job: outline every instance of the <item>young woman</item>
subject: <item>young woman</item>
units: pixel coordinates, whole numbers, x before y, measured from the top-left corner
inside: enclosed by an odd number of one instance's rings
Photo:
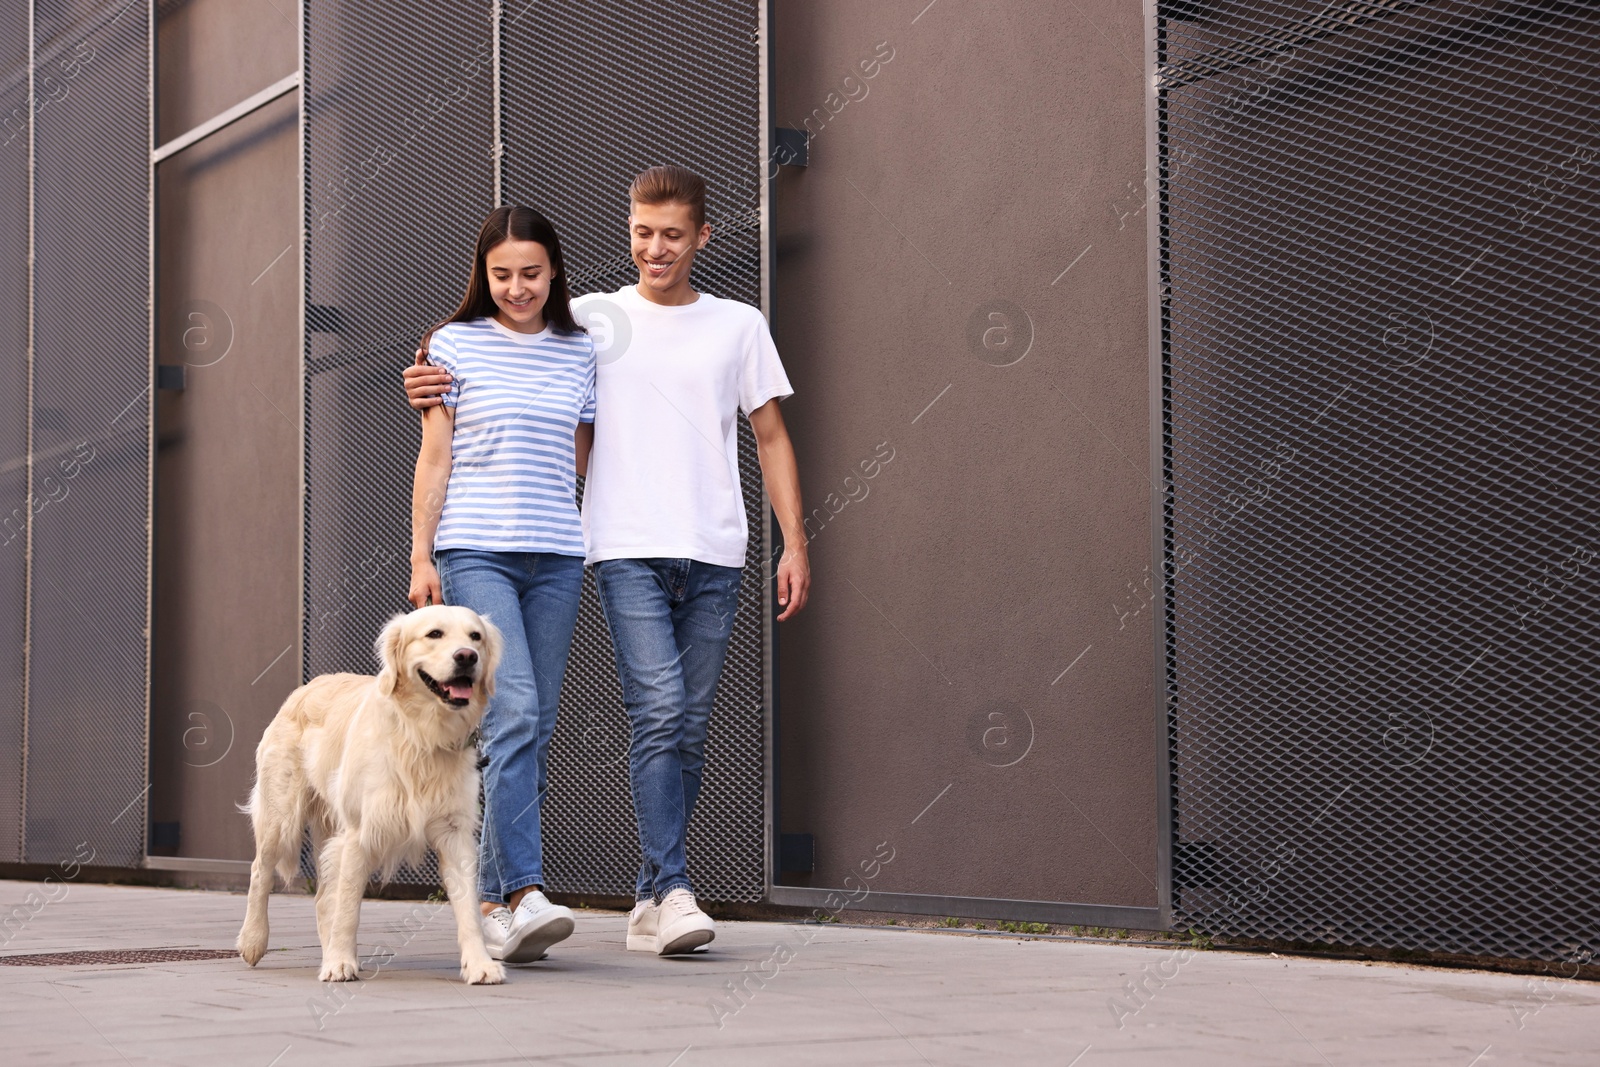
[[[575,496],[575,479],[586,462],[593,431],[596,366],[593,342],[573,318],[558,237],[548,219],[528,207],[499,207],[480,229],[470,282],[459,308],[422,341],[425,357],[454,376],[442,405],[424,410],[414,489],[411,602],[462,604],[491,619],[504,633],[505,649],[483,724],[485,809],[480,854],[480,885],[485,939],[492,957],[513,963],[536,960],[575,928],[571,910],[552,904],[543,893],[540,810],[547,790],[547,753],[580,598],[585,546]]]

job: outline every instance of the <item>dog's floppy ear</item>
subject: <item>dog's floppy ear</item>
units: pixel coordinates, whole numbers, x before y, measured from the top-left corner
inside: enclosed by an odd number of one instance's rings
[[[391,618],[380,633],[375,643],[375,651],[382,668],[378,676],[378,688],[381,695],[392,695],[397,685],[400,668],[399,660],[404,622],[407,617],[406,613],[400,613]]]
[[[492,697],[494,693],[495,674],[502,657],[504,641],[503,636],[499,630],[487,616],[480,615],[484,642],[484,651],[482,673],[485,683],[485,697]]]

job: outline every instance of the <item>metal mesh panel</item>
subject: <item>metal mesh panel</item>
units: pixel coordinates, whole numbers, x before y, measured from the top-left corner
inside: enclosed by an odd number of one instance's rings
[[[640,0],[536,9],[520,19],[513,4],[504,32],[505,200],[539,206],[557,223],[573,273],[574,293],[611,291],[638,278],[626,244],[627,186],[635,174],[653,164],[675,161],[694,170],[708,181],[712,243],[696,260],[695,283],[704,292],[753,304],[760,303],[760,150],[758,5],[750,0],[699,0],[663,7]],[[637,876],[638,848],[628,782],[626,721],[608,632],[589,573],[552,747],[544,849],[553,889],[630,896]],[[740,419],[739,457],[750,536],[740,604],[708,735],[706,773],[688,841],[690,874],[701,897],[752,902],[764,894],[764,714],[762,486],[752,432]]]
[[[25,856],[29,862],[53,862],[73,855],[77,843],[88,841],[99,864],[136,865],[143,853],[146,746],[150,380],[148,234],[149,130],[148,4],[118,0],[102,3],[39,0],[35,8],[35,262],[31,614]]]
[[[1159,4],[1159,108],[1165,389],[1168,729],[1174,802],[1174,923],[1254,937],[1547,959],[1576,959],[1600,946],[1595,827],[1600,821],[1595,600],[1599,536],[1595,294],[1600,274],[1593,248],[1600,212],[1600,11],[1580,3]]]
[[[386,618],[408,608],[411,484],[420,435],[417,418],[404,403],[399,378],[424,330],[455,307],[460,298],[477,230],[492,203],[490,19],[464,17],[465,9],[429,4],[370,5],[334,0],[308,0],[305,6],[306,318],[306,498],[305,678],[331,671],[375,672],[372,643]],[[437,881],[431,860],[424,870],[402,872],[401,880]]]
[[[70,966],[167,963],[236,958],[239,953],[234,949],[140,949],[136,950],[92,950],[58,953],[0,956],[0,966]]]
[[[307,493],[306,677],[334,670],[374,671],[372,640],[387,617],[407,606],[411,482],[419,436],[417,418],[404,403],[398,380],[424,330],[458,302],[477,229],[492,202],[488,21],[460,18],[460,11],[427,4],[376,7],[329,0],[310,0],[306,5],[305,104],[307,321],[306,325]]]
[[[0,11],[0,116],[0,202],[8,206],[0,219],[0,262],[6,266],[0,277],[0,364],[11,383],[27,381],[29,220],[28,215],[29,123],[29,52],[28,13],[24,5],[9,5]],[[27,398],[25,390],[13,388],[0,403],[0,544],[0,672],[13,679],[23,678],[27,472]],[[22,688],[14,683],[0,700],[0,845],[0,862],[19,862],[23,853],[23,764],[24,713]]]
[[[412,467],[418,440],[415,418],[400,400],[398,377],[423,329],[456,306],[477,227],[494,202],[494,90],[491,21],[422,5],[380,9],[331,0],[306,3],[307,245],[307,677],[330,670],[372,671],[371,642],[385,617],[405,607]],[[758,303],[760,147],[756,3],[681,4],[670,13],[646,4],[508,5],[502,17],[503,202],[537,205],[558,224],[576,293],[615,288],[635,275],[626,248],[626,182],[648,164],[670,159],[697,168],[713,186],[714,250],[697,265],[697,285],[715,294]],[[627,730],[606,628],[588,575],[552,753],[544,861],[553,890],[631,894],[638,853],[627,783]],[[752,436],[744,427],[739,449],[753,536],[739,615],[708,742],[708,774],[690,840],[691,874],[711,899],[758,900],[764,885],[760,483]],[[401,878],[432,881],[432,865]]]

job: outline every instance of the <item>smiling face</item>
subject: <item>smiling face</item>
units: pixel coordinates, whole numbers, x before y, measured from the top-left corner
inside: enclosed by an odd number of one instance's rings
[[[692,207],[681,203],[642,204],[634,201],[629,219],[632,257],[640,272],[639,290],[641,295],[653,302],[665,304],[691,303],[696,297],[689,281],[695,252],[705,247],[711,233],[710,223],[695,224]]]
[[[484,634],[477,620],[454,618],[435,620],[433,625],[411,640],[412,651],[418,654],[414,670],[420,681],[439,699],[455,707],[465,707],[470,701],[479,677],[483,658]]]
[[[509,238],[488,251],[485,257],[485,266],[490,293],[498,309],[495,317],[508,328],[519,332],[538,333],[545,328],[544,310],[552,279],[552,268],[548,251],[542,243]]]
[[[403,689],[425,692],[442,704],[458,710],[474,703],[481,708],[493,690],[493,674],[500,655],[500,635],[492,624],[467,608],[452,606],[429,606],[392,619],[379,641],[384,668],[379,677],[380,689],[392,693]]]

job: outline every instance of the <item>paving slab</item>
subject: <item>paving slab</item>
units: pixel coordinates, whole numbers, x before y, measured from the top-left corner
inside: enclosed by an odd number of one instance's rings
[[[827,1064],[1097,1067],[1166,1064],[1200,1067],[1415,1065],[1600,1065],[1600,985],[1498,973],[1229,952],[1096,944],[887,927],[857,928],[763,922],[724,922],[709,953],[665,959],[625,950],[625,915],[580,910],[575,934],[541,963],[511,969],[506,985],[470,988],[459,982],[452,919],[445,905],[369,900],[363,906],[360,944],[376,963],[365,981],[332,985],[316,981],[319,954],[310,897],[273,896],[271,950],[254,970],[236,958],[129,964],[0,966],[0,1047],[5,1065],[235,1065],[253,1067],[547,1064],[593,1067]],[[231,947],[245,908],[238,893],[68,884],[40,907],[36,884],[0,880],[0,915],[25,904],[26,920],[12,923],[0,957],[75,951]]]

